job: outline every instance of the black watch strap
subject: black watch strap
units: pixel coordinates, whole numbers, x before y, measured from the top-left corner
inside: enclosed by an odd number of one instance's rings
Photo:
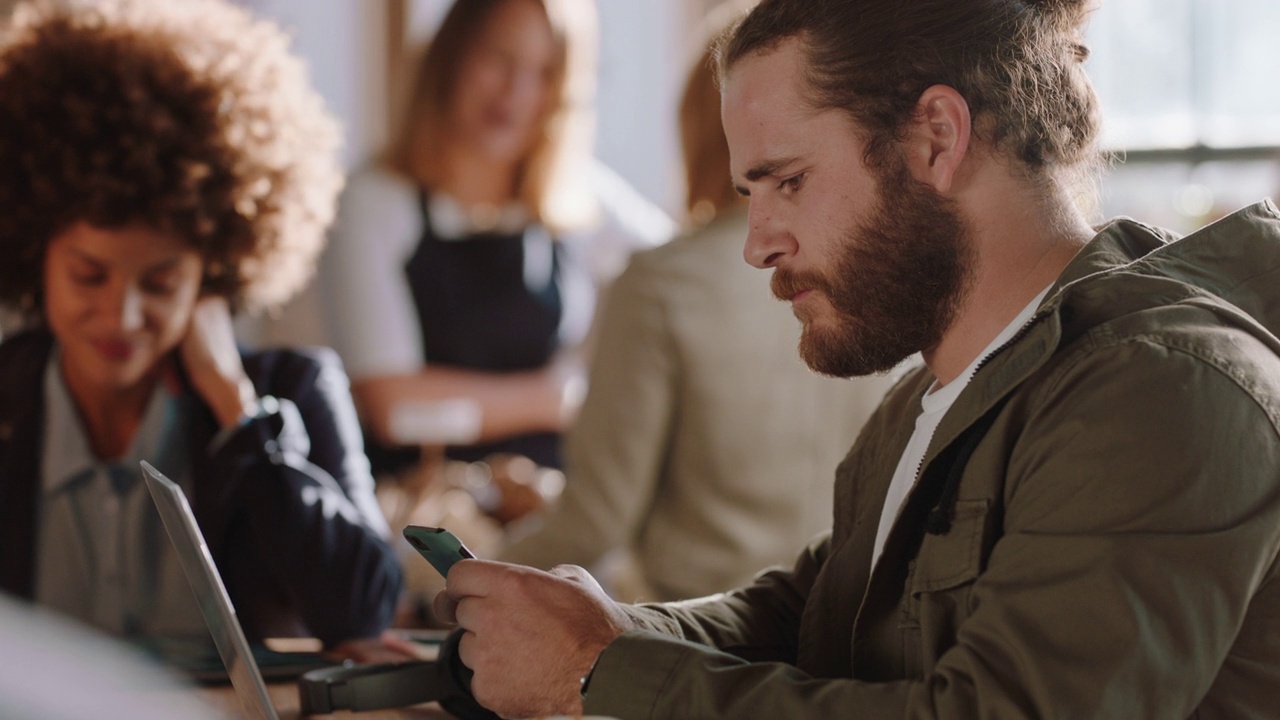
[[[497,720],[497,715],[479,705],[470,693],[469,684],[472,673],[457,657],[457,647],[462,633],[454,632],[442,646],[438,660],[325,668],[304,673],[299,680],[300,707],[303,715],[327,713],[343,710],[361,711],[400,707],[436,701],[448,712],[461,720]]]
[[[439,699],[451,689],[441,684],[441,677],[434,661],[413,661],[403,663],[324,668],[310,671],[300,677],[299,686],[301,711],[305,714],[331,713],[340,710],[362,711],[406,706]]]
[[[499,716],[480,705],[471,693],[470,682],[474,673],[461,661],[458,648],[463,632],[459,629],[450,634],[442,645],[438,661],[441,675],[447,677],[455,690],[439,700],[440,704],[447,712],[462,720],[500,720]]]

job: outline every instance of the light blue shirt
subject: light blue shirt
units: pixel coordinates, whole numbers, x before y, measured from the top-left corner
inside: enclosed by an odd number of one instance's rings
[[[197,407],[191,398],[173,395],[162,386],[155,391],[129,449],[121,457],[105,462],[94,455],[78,412],[60,371],[60,354],[55,347],[44,375],[46,413],[42,462],[42,492],[37,528],[35,601],[115,635],[134,637],[196,637],[208,635],[197,604],[141,477],[139,462],[146,459],[190,492],[191,459],[187,449],[189,429]]]

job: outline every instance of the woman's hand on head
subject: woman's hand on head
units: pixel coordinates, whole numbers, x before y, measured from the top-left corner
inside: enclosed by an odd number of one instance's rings
[[[180,358],[191,386],[210,408],[222,427],[232,427],[243,417],[257,413],[259,398],[245,371],[235,340],[230,309],[226,298],[219,296],[202,297],[193,308],[190,326],[179,347]]]

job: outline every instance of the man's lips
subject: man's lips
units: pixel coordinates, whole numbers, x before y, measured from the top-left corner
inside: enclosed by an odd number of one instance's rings
[[[775,297],[782,301],[794,304],[802,301],[815,294],[823,288],[822,283],[813,275],[785,271],[781,269],[777,269],[771,279],[771,289]]]
[[[99,353],[109,360],[120,361],[128,360],[135,353],[135,348],[133,344],[126,341],[114,340],[94,340],[91,344]]]
[[[794,304],[802,301],[814,293],[813,288],[795,289],[787,288],[774,293],[778,300]]]

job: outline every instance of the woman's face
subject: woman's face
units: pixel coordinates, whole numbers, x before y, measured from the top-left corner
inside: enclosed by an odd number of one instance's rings
[[[555,66],[556,45],[544,8],[534,0],[508,0],[495,8],[471,49],[463,58],[454,87],[449,116],[452,136],[469,150],[495,162],[514,163],[522,160],[545,119],[549,103],[550,85]]]
[[[61,346],[63,370],[70,385],[106,391],[127,390],[146,378],[186,335],[194,306],[199,297],[204,267],[201,256],[179,239],[138,226],[106,230],[78,222],[50,240],[44,263],[44,311],[51,330]]]

